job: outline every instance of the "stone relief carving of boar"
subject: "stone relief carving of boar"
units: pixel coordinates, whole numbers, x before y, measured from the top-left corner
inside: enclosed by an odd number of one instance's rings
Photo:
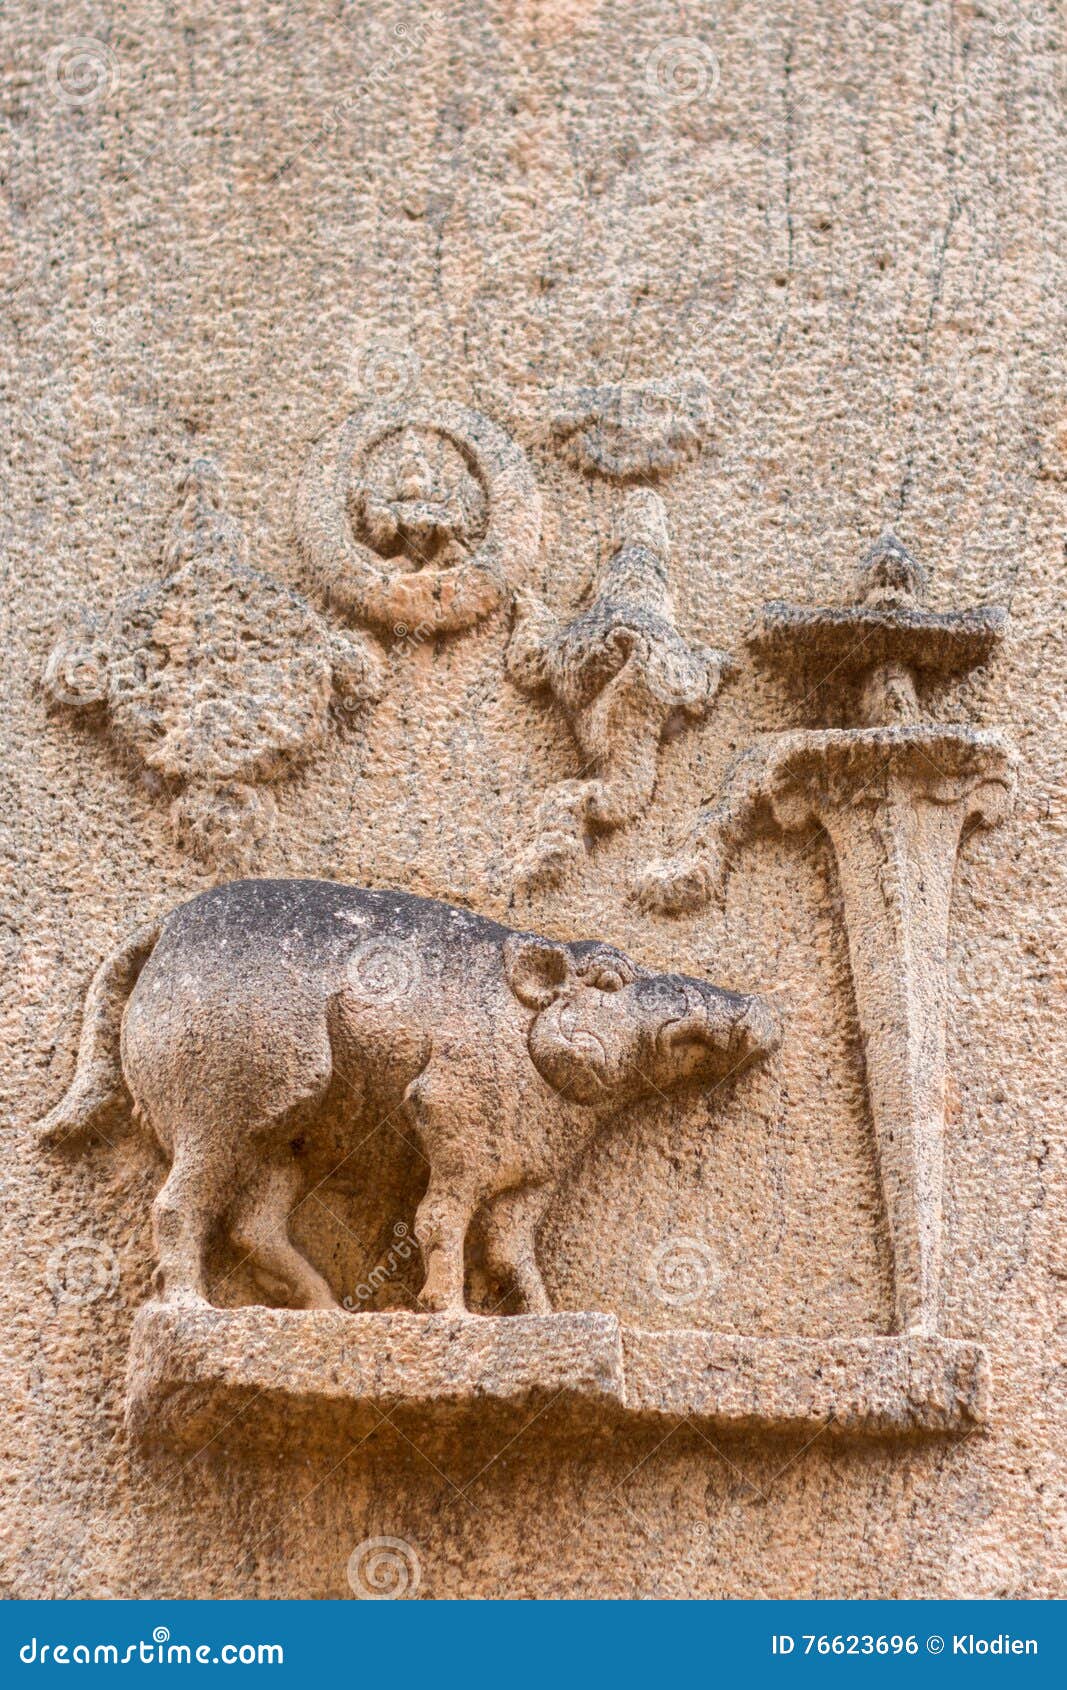
[[[88,993],[75,1077],[65,1097],[39,1125],[42,1140],[53,1145],[98,1128],[127,1090],[172,1163],[153,1208],[158,1293],[167,1303],[205,1303],[205,1247],[220,1229],[251,1259],[258,1277],[298,1307],[337,1307],[331,1288],[289,1241],[287,1217],[314,1182],[340,1172],[357,1175],[361,1140],[390,1115],[416,1138],[431,1169],[414,1228],[425,1259],[421,1303],[427,1310],[464,1311],[464,1240],[473,1214],[486,1204],[487,1261],[516,1288],[530,1312],[551,1312],[535,1255],[535,1229],[560,1180],[603,1126],[630,1103],[684,1087],[707,1087],[775,1048],[779,1031],[767,1004],[681,975],[650,973],[603,941],[560,943],[501,926],[460,908],[409,895],[318,880],[241,880],[210,890],[135,933],[100,966]]]

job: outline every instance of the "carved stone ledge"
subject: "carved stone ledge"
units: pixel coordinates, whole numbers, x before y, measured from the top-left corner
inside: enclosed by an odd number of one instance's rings
[[[817,667],[824,670],[864,671],[876,665],[898,664],[943,676],[964,672],[990,659],[1007,629],[1008,613],[1004,606],[980,606],[960,612],[939,613],[905,605],[888,610],[878,606],[854,605],[819,608],[774,601],[765,604],[759,622],[746,636],[751,651],[770,667]]]
[[[583,1313],[488,1318],[406,1314],[361,1316],[324,1311],[184,1308],[149,1303],[136,1316],[129,1362],[126,1420],[131,1437],[142,1443],[201,1448],[212,1443],[282,1447],[298,1437],[321,1442],[369,1434],[383,1419],[421,1434],[477,1423],[480,1429],[523,1428],[537,1417],[546,1436],[563,1423],[588,1434],[682,1418],[724,1431],[886,1436],[966,1432],[983,1423],[988,1412],[989,1366],[981,1345],[935,1337],[824,1339],[767,1339],[693,1331],[645,1332],[624,1328],[613,1314]]]
[[[289,1442],[298,1426],[316,1437],[357,1436],[372,1430],[383,1416],[410,1418],[424,1431],[443,1421],[484,1413],[494,1424],[524,1421],[554,1405],[558,1417],[582,1403],[587,1420],[618,1406],[625,1398],[620,1325],[612,1315],[587,1313],[489,1318],[408,1313],[361,1315],[330,1311],[188,1308],[149,1303],[135,1318],[129,1358],[126,1421],[131,1436],[142,1442],[202,1446],[233,1428],[240,1441],[270,1445]]]
[[[805,1431],[826,1428],[830,1434],[879,1436],[966,1431],[984,1423],[989,1411],[990,1371],[986,1350],[979,1344],[940,1337],[782,1338],[767,1339],[682,1330],[654,1333],[623,1331],[627,1407],[631,1415],[684,1416],[694,1421],[737,1430]]]

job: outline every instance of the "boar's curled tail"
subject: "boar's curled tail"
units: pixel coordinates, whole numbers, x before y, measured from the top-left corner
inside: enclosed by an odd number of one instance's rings
[[[92,980],[85,999],[81,1037],[73,1081],[62,1099],[36,1126],[38,1142],[47,1149],[78,1141],[100,1126],[124,1092],[120,1047],[121,1022],[125,1003],[162,930],[162,918],[143,924],[102,962]]]

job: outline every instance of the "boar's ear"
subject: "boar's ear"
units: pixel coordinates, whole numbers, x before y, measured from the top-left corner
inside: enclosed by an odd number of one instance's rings
[[[574,965],[569,952],[563,945],[535,936],[512,934],[506,941],[504,947],[504,970],[510,988],[519,1001],[531,1008],[543,1009],[555,999],[563,988],[574,976]]]

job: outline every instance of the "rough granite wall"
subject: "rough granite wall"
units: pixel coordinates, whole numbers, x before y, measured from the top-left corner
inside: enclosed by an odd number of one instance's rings
[[[4,172],[3,845],[3,1580],[14,1596],[345,1596],[352,1547],[381,1535],[415,1546],[425,1597],[1063,1595],[1062,1138],[1064,855],[1064,197],[1062,7],[1033,0],[543,4],[9,0],[2,23]],[[214,458],[254,565],[317,599],[294,538],[293,495],[315,439],[371,399],[450,401],[482,412],[527,453],[545,508],[540,551],[519,585],[568,615],[610,555],[620,488],[574,467],[551,435],[552,389],[693,374],[711,389],[708,446],[664,483],[680,627],[738,660],[707,720],[667,739],[648,811],[602,839],[562,886],[514,892],[513,874],[544,788],[579,771],[563,713],[505,676],[506,607],[461,635],[385,640],[383,698],[276,787],[277,822],[256,869],[413,890],[561,938],[602,934],[645,962],[771,995],[787,1015],[781,1054],[729,1095],[653,1102],[599,1140],[550,1208],[540,1258],[557,1309],[614,1311],[633,1326],[816,1337],[889,1331],[891,1273],[835,868],[824,837],[763,837],[739,857],[723,904],[669,920],[630,896],[645,863],[671,852],[739,749],[788,723],[779,691],[744,655],[743,633],[767,598],[841,603],[859,558],[888,526],[928,568],[933,609],[1008,603],[1011,631],[1000,655],[943,691],[940,716],[1007,730],[1022,758],[1014,817],[961,846],[950,927],[943,1331],[988,1345],[995,1384],[989,1427],[962,1438],[858,1439],[636,1429],[583,1440],[543,1438],[536,1421],[505,1447],[472,1431],[430,1458],[388,1428],[357,1446],[143,1454],[126,1442],[121,1407],[130,1322],[151,1291],[149,1207],[165,1165],[137,1132],[64,1159],[42,1154],[30,1129],[70,1079],[87,978],[123,934],[221,877],[174,842],[157,786],[102,728],[50,707],[39,678],[58,635],[157,577],[178,477],[194,458]],[[354,1294],[405,1208],[413,1170],[395,1167],[363,1194],[317,1193],[293,1229],[340,1296]],[[683,1310],[662,1295],[649,1261],[678,1238],[713,1265]],[[69,1295],[64,1266],[75,1239],[97,1253],[97,1295]]]

